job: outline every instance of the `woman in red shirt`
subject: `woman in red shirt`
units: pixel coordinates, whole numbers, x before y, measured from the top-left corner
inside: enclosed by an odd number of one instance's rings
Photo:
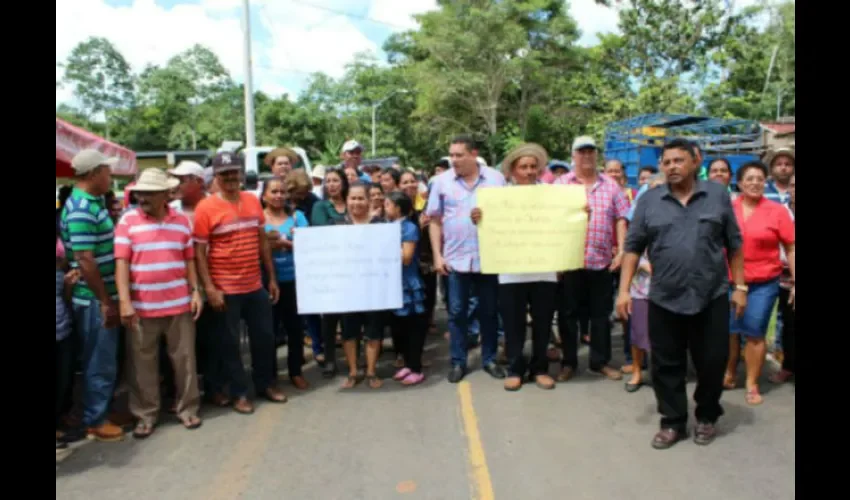
[[[741,318],[731,316],[729,361],[723,387],[734,390],[740,350],[739,335],[746,339],[745,355],[746,373],[746,402],[751,405],[761,404],[762,398],[759,392],[758,382],[766,355],[765,335],[779,292],[779,280],[783,267],[780,255],[780,245],[784,247],[793,281],[795,274],[795,226],[786,207],[763,197],[768,170],[762,162],[748,162],[737,171],[737,179],[741,195],[733,201],[733,207],[743,238],[744,272],[747,285],[747,306]]]

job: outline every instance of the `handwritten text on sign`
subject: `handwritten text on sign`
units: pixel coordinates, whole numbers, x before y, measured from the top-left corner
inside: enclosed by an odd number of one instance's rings
[[[398,224],[367,224],[300,228],[294,233],[294,252],[298,314],[336,313],[399,309],[402,305],[401,272],[401,232]]]
[[[477,206],[482,210],[482,220],[478,228],[482,272],[487,274],[508,273],[530,273],[573,270],[584,267],[585,242],[588,218],[585,208],[587,203],[585,188],[581,186],[574,186],[541,184],[530,186],[512,186],[482,189],[477,194]]]

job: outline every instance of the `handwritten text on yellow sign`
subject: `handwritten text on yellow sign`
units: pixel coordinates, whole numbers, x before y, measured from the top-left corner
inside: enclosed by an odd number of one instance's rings
[[[530,273],[573,270],[584,267],[585,243],[588,218],[585,208],[587,203],[585,187],[577,186],[540,184],[531,186],[512,186],[482,189],[477,194],[477,206],[482,210],[482,219],[478,228],[482,272],[488,274],[511,273]]]

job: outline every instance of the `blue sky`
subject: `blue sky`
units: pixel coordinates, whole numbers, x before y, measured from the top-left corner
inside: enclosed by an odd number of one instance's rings
[[[337,78],[357,52],[372,52],[381,60],[385,59],[381,46],[392,33],[417,27],[411,15],[436,8],[436,0],[251,0],[252,51],[254,87],[276,96],[286,93],[293,97],[304,89],[309,74],[319,70]],[[198,43],[211,48],[237,81],[243,81],[241,18],[242,0],[63,0],[56,3],[57,62],[64,61],[73,46],[91,36],[102,36],[112,40],[136,72],[149,63],[163,64],[172,56]],[[592,0],[570,0],[570,9],[583,33],[580,44],[593,45],[598,33],[616,31],[617,12],[598,6]],[[57,89],[57,104],[64,102],[74,103],[69,89]],[[736,4],[749,4],[756,0],[737,0]],[[57,69],[57,80],[62,72]]]

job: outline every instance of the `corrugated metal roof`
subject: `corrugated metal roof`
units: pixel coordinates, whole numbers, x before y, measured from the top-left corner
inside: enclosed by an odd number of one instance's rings
[[[793,123],[762,122],[761,126],[777,134],[786,134],[795,132],[795,124]]]

